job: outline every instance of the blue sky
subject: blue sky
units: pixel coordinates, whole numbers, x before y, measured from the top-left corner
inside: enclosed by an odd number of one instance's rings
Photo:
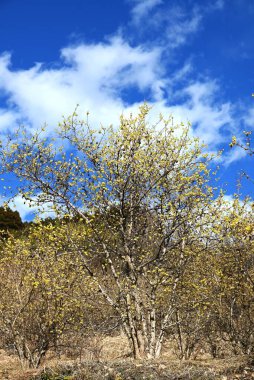
[[[254,91],[253,69],[254,65],[254,4],[253,0],[99,0],[0,0],[0,134],[23,123],[33,130],[46,122],[53,128],[63,115],[69,115],[79,102],[81,113],[90,110],[92,124],[117,124],[120,113],[136,110],[139,104],[146,100],[153,106],[153,114],[173,114],[175,121],[192,121],[193,133],[206,142],[210,151],[224,150],[220,163],[220,184],[230,196],[236,191],[236,184],[241,169],[253,173],[253,158],[247,157],[243,151],[237,148],[230,150],[229,145],[232,135],[242,136],[242,131],[254,129],[254,99],[250,96]],[[241,190],[243,194],[253,194],[253,185],[245,181]],[[28,217],[28,210],[18,200],[17,204],[24,218]]]

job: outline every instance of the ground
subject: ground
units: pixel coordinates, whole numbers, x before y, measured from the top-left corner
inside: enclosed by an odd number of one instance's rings
[[[241,356],[236,356],[224,359],[212,359],[208,357],[199,358],[195,360],[181,361],[174,358],[170,353],[166,352],[160,360],[136,362],[126,355],[126,348],[123,339],[119,337],[112,338],[108,337],[100,341],[101,345],[97,341],[93,341],[83,347],[82,356],[77,359],[72,359],[63,354],[60,359],[49,353],[45,363],[37,370],[22,369],[18,360],[15,356],[9,354],[0,349],[0,380],[217,380],[247,380],[254,379],[254,363],[251,363],[249,358]],[[93,344],[98,350],[94,350]]]

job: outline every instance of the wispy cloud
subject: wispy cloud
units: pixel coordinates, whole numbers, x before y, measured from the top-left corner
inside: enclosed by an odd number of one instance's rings
[[[129,34],[134,34],[136,39],[139,36],[145,37],[147,43],[156,43],[163,47],[165,51],[171,50],[171,52],[176,48],[184,45],[185,43],[190,42],[193,36],[202,29],[202,22],[207,15],[216,11],[221,11],[224,7],[224,0],[217,0],[212,3],[208,1],[200,2],[185,2],[156,0],[129,0],[129,3],[134,5],[131,10],[131,28],[135,30],[128,30]]]
[[[254,129],[254,107],[253,107],[251,108],[250,108],[244,118],[245,124],[246,122],[247,127],[249,127],[249,129],[253,131]]]
[[[7,132],[11,125],[12,127],[13,128],[18,127],[18,123],[19,115],[15,110],[1,109],[0,110],[0,133]]]
[[[223,165],[227,167],[234,162],[246,157],[247,154],[245,150],[241,148],[237,147],[234,147],[234,149],[230,150],[224,154],[221,158],[221,163],[222,161]]]
[[[183,8],[179,7],[180,6],[176,6],[169,9],[168,14],[163,16],[167,24],[166,31],[165,35],[170,47],[174,49],[175,48],[180,46],[186,43],[187,39],[191,37],[191,35],[195,33],[199,30],[203,16],[202,15],[199,8],[195,7],[189,12]],[[159,16],[157,21],[159,23]]]
[[[203,16],[201,8],[196,6],[189,8],[177,5],[174,2],[170,3],[159,0],[150,0],[144,1],[136,0],[132,9],[131,10],[131,15],[130,28],[128,28],[129,37],[133,36],[134,40],[141,36],[141,40],[145,40],[147,44],[156,44],[166,51],[175,49],[177,47],[181,46],[185,43],[199,30]]]
[[[211,11],[218,10],[222,10],[224,8],[225,4],[225,0],[218,0],[216,1],[215,1],[212,3],[208,5],[207,9]]]
[[[134,5],[131,11],[132,23],[136,25],[140,24],[140,23],[151,11],[153,9],[157,6],[163,3],[163,1],[161,0],[133,0],[130,2],[135,4]]]

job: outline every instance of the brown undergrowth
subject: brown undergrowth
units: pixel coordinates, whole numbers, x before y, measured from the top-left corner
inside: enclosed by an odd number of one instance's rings
[[[54,353],[50,353],[41,367],[36,370],[25,368],[21,368],[19,361],[14,355],[9,355],[3,350],[0,351],[0,380],[214,380],[218,379],[223,380],[247,380],[254,379],[254,363],[250,363],[249,359],[243,356],[233,356],[222,359],[213,359],[208,356],[203,355],[199,355],[196,360],[190,360],[182,361],[177,359],[174,355],[173,350],[168,347],[160,360],[146,361],[133,361],[128,354],[126,343],[122,336],[110,337],[91,339],[84,344],[79,357],[71,358],[68,352],[63,353],[59,358]]]

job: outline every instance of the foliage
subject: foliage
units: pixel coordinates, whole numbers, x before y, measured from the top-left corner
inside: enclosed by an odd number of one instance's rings
[[[9,207],[5,208],[6,207],[0,207],[0,230],[5,230],[3,231],[10,230],[21,230],[23,226],[23,224],[20,216],[18,212],[19,211],[12,211]]]
[[[37,367],[48,350],[53,347],[57,348],[58,342],[64,332],[83,324],[83,313],[84,305],[81,301],[81,297],[88,293],[91,288],[91,280],[88,287],[84,276],[80,277],[82,264],[68,249],[68,239],[78,230],[73,231],[70,226],[60,226],[56,228],[51,225],[44,226],[38,225],[29,232],[28,238],[9,238],[2,249],[2,256],[0,264],[0,281],[1,285],[0,306],[0,330],[6,345],[13,346],[17,353],[22,363],[28,362],[30,366]]]
[[[245,131],[243,132],[245,139],[246,140],[242,142],[241,140],[237,139],[237,137],[235,136],[232,137],[232,142],[231,140],[230,146],[231,148],[235,146],[237,146],[243,149],[251,156],[254,154],[253,148],[251,146],[251,138],[252,132],[250,131]]]
[[[161,116],[155,125],[148,124],[149,108],[145,105],[140,108],[138,116],[121,117],[119,128],[110,127],[93,130],[87,121],[80,121],[76,112],[60,124],[54,138],[44,137],[44,130],[31,135],[24,130],[11,137],[0,154],[2,171],[14,173],[20,181],[18,192],[27,200],[35,202],[41,207],[51,204],[58,217],[54,222],[49,220],[31,227],[27,237],[11,238],[3,243],[1,265],[1,284],[3,291],[0,304],[1,317],[0,326],[6,341],[14,345],[21,359],[27,360],[36,367],[48,349],[55,349],[65,342],[80,341],[84,338],[98,338],[98,334],[123,331],[127,337],[132,354],[136,359],[160,357],[165,338],[175,342],[177,355],[180,359],[189,359],[205,349],[214,357],[225,354],[224,344],[235,353],[253,354],[253,274],[253,218],[250,202],[236,199],[232,203],[224,201],[223,194],[216,198],[209,178],[214,156],[208,154],[198,139],[191,137],[189,126],[173,125],[172,118],[166,119]],[[18,278],[14,286],[13,277]],[[75,331],[79,336],[71,336]]]
[[[236,197],[232,206],[228,212],[222,216],[221,225],[221,239],[218,248],[217,261],[214,266],[214,272],[216,276],[216,284],[213,285],[216,290],[216,301],[214,304],[214,311],[216,310],[215,320],[218,325],[218,329],[223,339],[230,342],[235,353],[242,353],[250,355],[254,353],[253,348],[254,338],[253,334],[254,322],[254,313],[253,304],[254,294],[253,290],[254,278],[254,224],[253,213],[251,203],[246,199],[244,203]]]
[[[38,204],[53,203],[55,210],[77,216],[84,220],[90,228],[88,254],[84,255],[76,243],[76,254],[80,255],[87,272],[97,284],[99,290],[113,309],[117,312],[136,358],[144,356],[151,357],[159,356],[166,326],[170,323],[170,319],[174,312],[177,295],[178,284],[188,265],[199,251],[203,251],[208,239],[207,229],[213,217],[209,205],[214,192],[209,183],[209,164],[212,157],[205,153],[198,140],[190,137],[188,127],[173,125],[171,119],[166,120],[161,116],[156,126],[150,126],[146,120],[150,109],[144,104],[137,116],[121,117],[119,128],[115,131],[112,127],[92,130],[87,122],[80,122],[75,113],[61,124],[57,137],[69,144],[69,152],[64,151],[59,155],[52,143],[38,133],[29,137],[23,130],[24,138],[15,142],[11,139],[6,149],[2,151],[2,165],[5,171],[15,173],[23,182],[19,189],[25,199],[32,200],[36,197]],[[110,273],[110,280],[102,278],[103,271]],[[98,257],[101,269],[98,271]]]

